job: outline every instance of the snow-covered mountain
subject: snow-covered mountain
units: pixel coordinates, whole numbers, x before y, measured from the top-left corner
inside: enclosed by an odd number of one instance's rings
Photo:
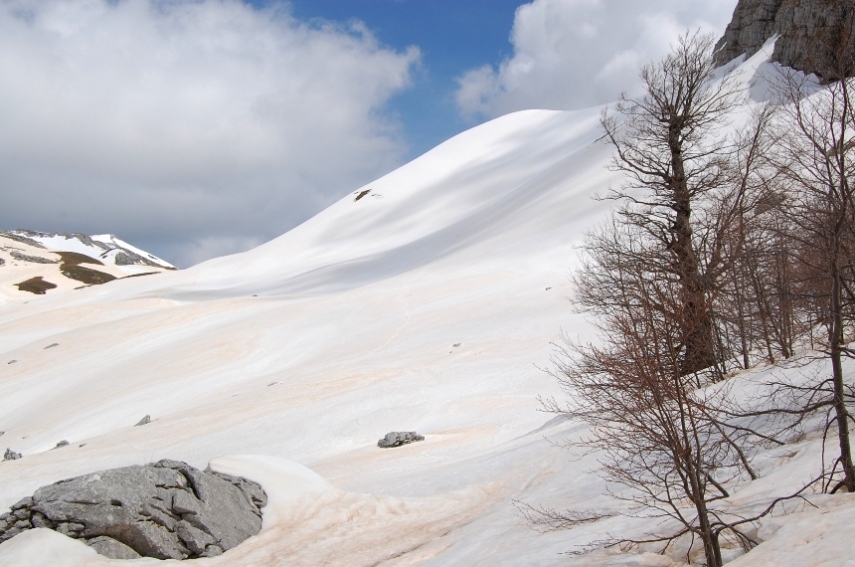
[[[48,233],[21,229],[8,231],[0,231],[0,302],[12,299],[28,299],[33,294],[53,294],[87,285],[100,284],[126,277],[160,273],[165,270],[176,270],[172,265],[111,235],[89,236],[82,234]]]
[[[6,304],[0,314],[0,442],[24,457],[0,464],[0,507],[11,505],[40,486],[75,475],[168,457],[257,480],[269,494],[261,532],[219,558],[193,560],[199,566],[552,566],[581,565],[666,567],[676,563],[646,548],[625,555],[612,548],[577,557],[563,554],[612,534],[644,535],[651,521],[614,514],[622,509],[597,473],[597,456],[560,450],[552,442],[585,436],[586,425],[538,412],[538,396],[563,395],[545,369],[561,334],[590,339],[592,326],[570,306],[568,273],[579,262],[577,246],[585,232],[607,218],[609,203],[590,198],[621,179],[606,167],[612,150],[600,141],[599,108],[575,112],[529,111],[511,114],[463,133],[407,165],[359,189],[291,232],[250,252],[213,260],[189,269]],[[724,544],[734,567],[843,565],[855,509],[851,496],[812,498],[815,508],[803,506],[763,521],[757,537],[766,542],[746,556],[735,542]],[[733,488],[733,500],[747,510],[813,475],[819,461],[821,432],[754,457],[760,480]],[[125,566],[51,530],[30,530],[0,545],[0,564],[22,566]],[[560,509],[597,510],[609,517],[565,531],[540,534],[521,518],[514,501]],[[426,440],[395,449],[379,449],[376,443],[386,432],[413,430]],[[747,389],[777,370],[768,368],[743,375],[734,387]],[[766,56],[761,52],[742,67],[747,85]],[[133,427],[146,414],[153,422]],[[134,565],[160,564],[143,558]]]
[[[175,269],[173,265],[147,252],[133,246],[111,234],[89,236],[78,233],[49,233],[30,230],[17,229],[9,231],[0,231],[0,236],[11,238],[19,237],[19,241],[31,241],[39,244],[48,250],[80,253],[120,267],[130,273],[139,273],[139,268],[133,267]]]

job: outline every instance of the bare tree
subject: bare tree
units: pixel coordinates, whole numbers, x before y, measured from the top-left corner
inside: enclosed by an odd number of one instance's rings
[[[749,547],[754,542],[739,528],[754,519],[729,514],[717,504],[730,496],[724,485],[737,478],[754,478],[747,442],[761,439],[753,432],[735,425],[727,383],[709,387],[720,378],[724,351],[714,306],[734,267],[729,255],[743,243],[732,235],[743,216],[755,180],[750,173],[762,136],[750,135],[736,143],[721,135],[726,115],[735,98],[728,76],[715,77],[711,36],[683,35],[670,55],[641,71],[647,94],[637,99],[622,98],[615,115],[602,115],[606,137],[617,149],[613,167],[626,174],[627,183],[608,196],[623,203],[609,225],[590,235],[586,245],[587,261],[576,276],[576,305],[597,315],[601,341],[596,345],[570,345],[557,362],[556,377],[569,394],[567,404],[547,400],[545,409],[582,419],[595,426],[588,444],[602,451],[606,477],[631,489],[627,498],[655,515],[669,517],[682,526],[675,531],[641,540],[668,543],[685,534],[700,540],[708,566],[721,566],[720,538],[723,533]],[[745,173],[733,165],[736,156],[742,156]],[[756,131],[766,125],[765,118],[755,122]]]
[[[779,358],[787,359],[793,356],[796,340],[807,333],[809,326],[800,310],[803,306],[796,294],[793,272],[796,264],[790,245],[792,229],[782,208],[785,199],[781,171],[768,157],[774,153],[775,140],[769,131],[775,114],[771,106],[762,106],[754,114],[752,122],[735,136],[735,150],[732,160],[732,188],[721,195],[713,217],[726,230],[718,230],[730,267],[716,284],[717,292],[714,308],[719,326],[718,332],[727,350],[741,355],[743,368],[750,368],[752,352],[759,351],[770,363]]]
[[[602,122],[607,138],[617,150],[613,168],[625,173],[628,182],[609,196],[627,204],[620,212],[624,222],[643,228],[645,238],[657,243],[661,249],[651,259],[662,276],[676,279],[679,308],[674,313],[682,316],[680,344],[681,370],[686,374],[710,367],[720,361],[711,305],[712,294],[725,262],[723,242],[719,234],[698,231],[699,200],[728,185],[727,149],[717,135],[734,100],[732,84],[728,77],[714,81],[713,37],[695,33],[682,36],[673,52],[656,65],[648,65],[640,72],[647,94],[637,99],[621,98],[616,115],[604,114]],[[706,229],[718,230],[714,223],[706,223]]]
[[[645,270],[645,263],[637,258],[657,252],[638,226],[616,222],[588,238],[588,263],[577,275],[577,287],[581,290],[607,285],[612,291],[610,303],[596,306],[601,341],[596,345],[570,345],[559,356],[554,374],[568,395],[567,403],[545,400],[545,409],[593,424],[592,433],[583,443],[600,451],[605,478],[628,488],[628,492],[615,495],[637,505],[641,514],[676,521],[678,528],[640,538],[612,542],[646,543],[661,542],[665,548],[678,537],[687,536],[700,541],[708,567],[721,567],[720,538],[729,537],[748,548],[756,544],[742,528],[770,510],[774,500],[761,514],[746,517],[727,511],[728,484],[736,480],[757,478],[749,463],[751,447],[767,440],[732,418],[742,414],[733,404],[727,382],[699,389],[699,373],[684,373],[681,343],[687,318],[671,315],[682,306],[675,298],[681,282],[676,278],[665,280]],[[527,510],[529,518],[549,526],[566,526],[597,519],[592,513],[559,513],[552,510]]]
[[[819,344],[830,361],[830,377],[814,387],[825,394],[824,405],[831,408],[837,431],[839,454],[832,467],[832,472],[839,469],[843,478],[834,490],[844,486],[848,492],[855,492],[855,472],[850,441],[850,427],[853,417],[847,406],[853,399],[853,393],[845,380],[842,357],[855,355],[846,345],[852,338],[855,307],[855,89],[851,79],[837,80],[821,89],[813,77],[790,71],[783,71],[778,87],[784,110],[778,124],[777,164],[788,182],[787,220],[795,227],[792,245],[797,251],[799,285],[803,296],[813,303],[816,321],[826,332]],[[851,74],[854,60],[851,42],[841,40],[846,49],[829,58],[837,67],[822,74],[826,77],[839,78]]]

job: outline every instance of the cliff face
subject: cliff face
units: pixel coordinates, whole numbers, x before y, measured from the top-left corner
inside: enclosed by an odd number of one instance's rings
[[[852,76],[852,61],[855,57],[855,44],[853,40],[853,29],[855,5],[852,0],[739,0],[732,19],[718,45],[717,63],[723,64],[744,53],[751,55],[761,48],[765,41],[776,34],[780,35],[773,54],[773,60],[796,69],[816,74],[827,79],[832,79],[843,73]]]
[[[766,40],[776,33],[775,19],[784,0],[740,0],[735,9],[730,23],[716,47],[718,51],[717,58],[718,62],[723,64],[745,53],[749,56],[757,52]]]

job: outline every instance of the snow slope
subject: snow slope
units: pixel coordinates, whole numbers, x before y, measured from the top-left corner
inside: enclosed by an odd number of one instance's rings
[[[584,434],[585,426],[537,412],[537,396],[559,394],[553,379],[542,372],[561,333],[590,338],[591,326],[568,304],[569,279],[583,233],[607,217],[608,204],[590,198],[620,180],[606,168],[611,149],[599,142],[598,109],[575,112],[527,111],[506,116],[457,136],[413,162],[360,189],[293,231],[252,251],[207,262],[187,270],[7,304],[0,313],[0,441],[25,455],[21,460],[0,463],[0,506],[9,505],[42,485],[78,474],[169,457],[258,480],[270,494],[261,533],[221,557],[194,561],[195,565],[262,566],[672,565],[672,559],[649,553],[603,550],[578,558],[561,553],[614,533],[644,533],[649,524],[617,516],[565,532],[539,534],[525,525],[512,501],[608,511],[619,509],[596,474],[596,456],[558,450],[551,442]],[[81,543],[47,530],[32,530],[0,545],[0,564],[32,566],[127,565],[98,556]],[[750,507],[763,495],[789,486],[814,473],[819,445],[810,435],[798,444],[760,455],[764,478],[734,495]],[[377,449],[376,440],[392,430],[417,430],[426,441],[391,450]],[[793,517],[810,524],[813,514],[851,523],[851,509],[829,500],[820,511],[798,511]],[[767,529],[770,542],[786,541],[788,525]],[[750,561],[762,547],[732,564],[769,565]],[[146,413],[154,419],[150,425],[132,427]],[[819,562],[775,562],[780,565],[832,565]],[[161,564],[142,558],[132,565]],[[63,438],[72,444],[51,451]]]

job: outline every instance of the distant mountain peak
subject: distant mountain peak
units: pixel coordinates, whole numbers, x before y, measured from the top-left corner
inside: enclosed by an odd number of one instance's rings
[[[14,239],[23,239],[28,243],[34,243],[38,246],[55,250],[82,253],[119,266],[146,266],[167,269],[177,269],[172,264],[154,255],[139,249],[111,234],[91,236],[79,233],[53,233],[22,229],[16,229],[8,232],[0,231],[0,236],[4,236]]]
[[[171,264],[112,235],[97,235],[93,236],[77,233],[53,233],[22,229],[0,232],[0,304],[4,297],[13,298],[37,294],[55,293],[88,285],[96,285],[127,277],[157,273],[167,270],[176,270]]]

